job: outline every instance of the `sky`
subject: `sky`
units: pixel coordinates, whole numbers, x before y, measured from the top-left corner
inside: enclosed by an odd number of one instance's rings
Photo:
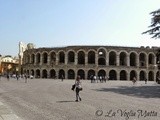
[[[42,47],[59,47],[77,45],[85,45],[126,46],[130,47],[151,46],[160,46],[160,39],[153,39],[149,34],[142,35],[142,31],[143,32],[149,29],[148,27],[151,23],[151,17],[150,12],[154,11],[160,8],[160,0],[0,0],[0,55],[7,55],[18,56],[19,49],[18,45],[20,41],[26,44],[33,43],[37,48]]]

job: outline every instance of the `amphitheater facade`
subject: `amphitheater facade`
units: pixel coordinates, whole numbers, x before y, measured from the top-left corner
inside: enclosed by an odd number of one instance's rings
[[[158,69],[156,65],[157,59],[156,54],[155,47],[150,48],[150,47],[132,47],[110,46],[67,46],[65,47],[42,48],[33,48],[26,50],[23,54],[22,71],[28,75],[32,75],[36,78],[56,78],[54,77],[61,78],[63,75],[65,79],[75,79],[77,75],[80,75],[82,79],[89,79],[91,75],[102,76],[108,76],[110,80],[132,80],[134,76],[139,80],[147,79],[150,81],[155,81],[158,75]]]

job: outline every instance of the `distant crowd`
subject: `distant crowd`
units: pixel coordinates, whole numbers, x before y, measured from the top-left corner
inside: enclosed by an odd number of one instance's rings
[[[91,75],[90,77],[91,83],[97,83],[95,82],[99,83],[98,82],[102,83],[107,81],[108,79],[109,81],[109,77],[107,76],[101,76]]]

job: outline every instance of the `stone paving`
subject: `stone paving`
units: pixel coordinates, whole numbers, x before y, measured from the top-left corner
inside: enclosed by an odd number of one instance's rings
[[[71,90],[71,86],[74,84],[74,80],[65,80],[62,82],[61,80],[45,79],[29,79],[26,84],[23,79],[16,81],[14,78],[9,81],[5,79],[0,80],[0,111],[1,115],[0,120],[36,120],[160,120],[160,86],[154,82],[149,82],[146,84],[142,81],[138,81],[135,85],[130,81],[108,81],[105,83],[91,83],[87,80],[82,80],[83,90],[80,94],[83,100],[79,102],[75,102],[75,92]]]
[[[14,114],[10,108],[2,103],[1,101],[0,104],[0,120],[23,120],[20,118],[15,114]]]

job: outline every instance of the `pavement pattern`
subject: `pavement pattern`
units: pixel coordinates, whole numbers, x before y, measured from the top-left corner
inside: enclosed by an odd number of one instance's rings
[[[71,87],[74,83],[74,80],[66,80],[62,81],[57,79],[28,79],[26,84],[24,79],[17,80],[12,78],[9,81],[5,78],[1,78],[0,85],[0,120],[62,120],[160,120],[160,86],[153,81],[146,84],[142,81],[138,81],[135,85],[130,81],[108,81],[105,83],[92,83],[88,80],[82,80],[83,91],[80,92],[80,95],[83,101],[75,102],[75,91],[71,91]]]
[[[10,108],[1,102],[0,103],[0,120],[23,120],[17,116],[18,115],[14,114]]]

